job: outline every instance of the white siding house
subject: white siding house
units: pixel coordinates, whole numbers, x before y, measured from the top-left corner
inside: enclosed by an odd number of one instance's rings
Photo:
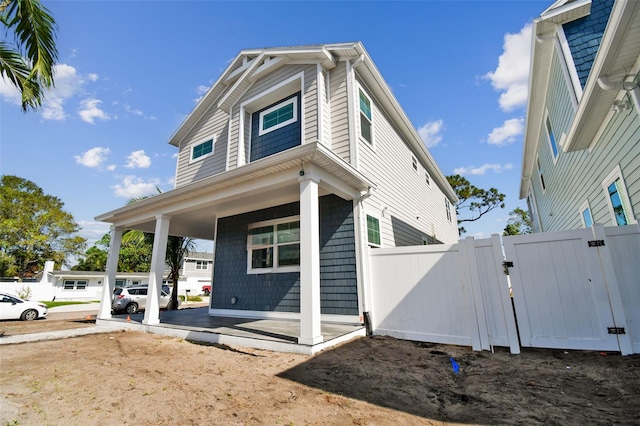
[[[319,328],[321,321],[360,322],[370,307],[370,286],[367,250],[383,247],[456,242],[459,236],[453,204],[458,199],[361,43],[333,44],[242,50],[168,141],[178,149],[175,189],[96,217],[113,225],[109,264],[116,264],[122,231],[131,228],[156,233],[149,287],[158,288],[168,234],[215,240],[215,254],[209,276],[213,281],[209,314],[264,318],[288,318],[301,320],[299,343],[311,345],[324,341]],[[152,303],[145,312],[144,324],[158,324],[157,308]],[[101,317],[108,318],[109,312],[102,308]]]
[[[634,224],[640,215],[640,2],[633,0],[617,0],[567,1],[556,1],[533,24],[532,54],[520,197],[527,200],[535,232],[542,232],[586,228],[597,222],[607,226]]]

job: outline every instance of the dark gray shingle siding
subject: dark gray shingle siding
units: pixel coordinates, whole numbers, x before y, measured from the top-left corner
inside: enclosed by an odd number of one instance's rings
[[[581,85],[584,88],[594,61],[596,55],[613,6],[614,0],[593,0],[590,15],[581,18],[563,25],[564,32],[569,46]]]

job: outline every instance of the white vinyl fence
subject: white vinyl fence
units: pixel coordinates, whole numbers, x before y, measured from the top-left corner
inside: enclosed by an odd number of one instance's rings
[[[623,354],[640,353],[640,229],[636,226],[607,228],[597,225],[591,229],[508,237],[494,236],[490,239],[476,240],[468,238],[456,244],[375,249],[370,250],[372,289],[371,321],[374,333],[419,341],[467,345],[476,350],[489,349],[493,346],[509,346],[512,353],[519,353],[521,346],[619,351]],[[510,295],[510,285],[513,291],[513,306]]]

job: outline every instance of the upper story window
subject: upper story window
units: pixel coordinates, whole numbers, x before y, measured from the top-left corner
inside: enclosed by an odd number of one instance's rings
[[[541,185],[543,192],[546,190],[546,187],[543,174],[543,170],[539,159],[539,156],[536,160],[539,178],[540,178]]]
[[[300,270],[300,225],[299,216],[262,222],[250,225],[247,245],[248,251],[248,273],[253,274],[273,272],[295,272]]]
[[[425,180],[428,186],[430,187],[431,185],[431,181],[430,174],[425,169]]]
[[[196,260],[195,265],[195,269],[198,270],[207,270],[209,262],[205,260]]]
[[[259,136],[263,135],[286,126],[297,121],[298,110],[297,105],[297,97],[293,97],[260,112],[259,117]]]
[[[375,217],[370,215],[366,215],[367,225],[367,240],[369,245],[379,247],[381,246],[380,228],[379,219]]]
[[[198,160],[198,161],[202,159],[207,156],[212,155],[214,151],[214,139],[210,139],[206,141],[192,147],[191,152],[191,157],[190,161],[192,162]]]
[[[609,207],[613,222],[619,226],[634,223],[632,211],[625,184],[622,175],[620,167],[618,165],[607,177],[602,183],[608,202]]]
[[[453,221],[452,220],[451,208],[451,204],[449,200],[445,196],[445,203],[446,217],[449,222]]]
[[[555,136],[551,124],[550,119],[547,115],[546,120],[546,125],[547,133],[554,160],[557,159],[559,151]]]
[[[417,172],[418,169],[417,160],[415,156],[412,156],[412,165],[413,169]]]
[[[360,117],[360,133],[361,137],[365,139],[368,143],[373,144],[372,131],[372,114],[371,103],[370,99],[369,99],[360,88],[359,93]]]
[[[587,228],[591,228],[593,224],[593,221],[590,209],[588,202],[585,202],[581,207],[580,209],[582,222],[584,227]]]

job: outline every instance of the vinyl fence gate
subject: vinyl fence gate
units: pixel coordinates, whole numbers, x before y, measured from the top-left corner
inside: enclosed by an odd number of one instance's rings
[[[640,352],[640,227],[634,226],[604,228],[601,224],[589,229],[505,237],[494,236],[483,240],[465,239],[454,245],[377,249],[370,252],[370,265],[372,286],[372,321],[374,333],[420,341],[469,345],[478,350],[498,346],[509,346],[512,353],[518,353],[520,345],[526,347],[620,351],[623,355]]]

